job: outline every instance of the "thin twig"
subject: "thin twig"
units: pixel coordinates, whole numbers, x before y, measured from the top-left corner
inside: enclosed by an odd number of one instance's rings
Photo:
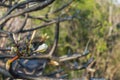
[[[25,18],[21,26],[20,25],[20,29],[17,31],[14,32],[16,33],[20,33],[18,32],[22,31],[25,26],[27,22],[28,16],[28,14],[26,12]]]
[[[71,4],[74,0],[70,0],[70,1],[59,8],[50,13],[51,14],[56,13],[62,10]]]
[[[55,19],[50,22],[45,23],[41,25],[34,28],[23,30],[19,33],[22,33],[27,32],[39,29],[47,26],[58,22],[58,19]],[[68,16],[70,17],[60,18],[59,22],[62,22],[70,20],[74,18],[74,16]]]
[[[51,57],[52,55],[55,51],[57,47],[58,41],[59,40],[59,27],[60,27],[60,22],[59,21],[56,23],[56,28],[55,28],[55,39],[54,39],[54,42],[51,51],[48,53]],[[58,19],[59,20],[59,19]]]
[[[5,17],[3,17],[5,18],[0,21],[0,25],[1,25],[11,18],[24,14],[30,12],[35,11],[39,9],[39,10],[43,9],[47,6],[54,2],[56,0],[48,0],[43,2],[41,2],[43,3],[38,5],[25,9],[24,9],[21,11],[14,14],[11,14]]]

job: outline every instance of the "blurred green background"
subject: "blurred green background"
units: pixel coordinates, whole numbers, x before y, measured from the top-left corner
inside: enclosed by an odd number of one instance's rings
[[[116,0],[74,0],[69,6],[60,11],[53,14],[48,14],[48,18],[46,18],[46,20],[53,19],[57,17],[58,16],[66,17],[69,16],[75,16],[77,17],[69,21],[67,21],[60,23],[60,33],[58,47],[55,53],[56,56],[59,56],[70,53],[76,53],[74,52],[81,53],[83,52],[88,41],[90,41],[89,48],[91,55],[89,55],[83,59],[80,59],[79,63],[80,62],[84,61],[87,59],[91,57],[94,57],[96,63],[94,67],[95,71],[93,74],[94,76],[92,77],[96,77],[100,78],[103,77],[103,78],[112,80],[116,80],[120,79],[120,54],[120,49],[119,51],[120,45],[120,8],[119,4],[117,4]],[[69,2],[71,0],[56,0],[53,4],[40,11],[36,11],[28,14],[38,17],[36,16],[41,16],[46,14],[48,12],[52,12],[56,9]],[[37,35],[45,33],[46,33],[51,37],[47,40],[47,44],[50,45],[53,43],[54,36],[54,30],[55,26],[54,24],[47,27],[39,29]],[[70,71],[65,68],[67,74],[68,73],[69,74],[69,78],[80,78],[84,75],[86,75],[85,70]],[[31,20],[31,23],[30,23],[32,27],[42,24],[44,22],[37,20]],[[2,15],[4,14],[4,10],[3,9]],[[89,76],[91,75],[87,75],[87,77]]]
[[[120,57],[119,59],[120,54],[119,50],[120,46],[120,41],[119,43],[120,37],[120,32],[119,34],[120,28],[120,8],[119,4],[116,3],[115,0],[75,0],[71,5],[67,7],[63,10],[54,14],[49,16],[51,18],[61,15],[64,17],[68,16],[72,16],[74,15],[78,17],[74,19],[73,20],[64,22],[60,24],[60,35],[58,47],[56,54],[59,56],[65,54],[67,54],[71,49],[71,53],[74,52],[82,53],[88,41],[90,40],[89,48],[90,52],[92,55],[86,57],[88,58],[92,56],[94,57],[96,61],[95,70],[94,77],[103,77],[107,79],[116,80],[120,79],[120,63],[119,65]],[[48,33],[50,36],[51,37],[47,44],[51,44],[53,40],[52,36],[54,33],[54,26],[56,25],[52,25],[50,26],[40,30],[41,33]],[[69,78],[77,78],[81,77],[85,74],[84,71],[85,70],[72,71],[66,70],[69,74]],[[58,0],[49,7],[53,7],[49,10],[54,10],[60,7],[61,5],[65,4],[70,1],[68,0],[64,0],[62,1]],[[38,14],[44,14],[45,10],[46,12],[48,8],[47,8],[42,11],[38,12]],[[36,12],[32,14],[36,16],[37,16],[37,12]],[[35,21],[34,22],[35,24],[39,24],[39,22]]]

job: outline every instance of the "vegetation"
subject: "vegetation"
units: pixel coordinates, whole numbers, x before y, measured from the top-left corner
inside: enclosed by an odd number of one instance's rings
[[[6,59],[7,60],[17,54],[18,56],[18,53],[11,54],[10,47],[15,47],[14,43],[20,44],[25,41],[24,45],[27,45],[31,39],[30,39],[32,34],[33,36],[33,32],[36,31],[35,35],[33,40],[37,40],[36,37],[40,37],[44,34],[45,34],[46,32],[49,37],[48,39],[44,41],[48,46],[49,47],[47,51],[42,54],[46,55],[42,57],[39,57],[39,59],[46,59],[48,62],[52,60],[60,64],[59,66],[53,66],[48,63],[42,75],[43,77],[56,78],[61,78],[72,79],[81,78],[85,79],[96,78],[104,78],[107,80],[117,80],[120,78],[120,74],[119,70],[120,68],[119,61],[120,63],[119,55],[120,57],[119,51],[120,43],[119,45],[120,36],[120,32],[119,34],[120,28],[120,24],[119,20],[120,12],[119,10],[120,8],[118,4],[116,4],[115,0],[55,0],[33,0],[35,1],[29,0],[1,0],[0,5],[0,17],[1,15],[0,22],[0,51],[1,49],[0,58],[1,66],[4,67],[6,63]],[[76,57],[73,59],[62,61],[63,58],[59,56],[61,56],[67,55],[69,57],[73,56],[77,53],[77,56],[81,55],[87,50],[85,49],[89,50],[89,54],[82,55],[85,57]],[[33,53],[34,52],[26,50],[28,51],[27,52],[23,51],[23,53],[30,53],[29,55],[20,56],[20,58],[18,59],[30,57],[31,53]],[[51,55],[46,57],[51,51],[54,45],[52,44],[56,45],[53,52],[52,53],[52,57],[51,59]],[[55,72],[53,71],[58,71],[58,73],[51,76],[46,75],[46,74],[50,74],[50,72]],[[78,69],[78,65],[84,64],[88,65],[83,68],[83,67]],[[1,71],[0,71],[2,79],[4,77]],[[59,58],[59,60],[56,59],[56,57]],[[62,69],[65,71],[60,71]],[[31,74],[33,75],[37,74],[36,72],[35,74]],[[29,44],[30,50],[31,48]],[[44,36],[42,38],[46,36],[44,35]],[[10,38],[13,37],[13,39]],[[44,2],[47,1],[49,2]],[[77,65],[77,70],[76,68]],[[28,79],[27,77],[25,76]]]

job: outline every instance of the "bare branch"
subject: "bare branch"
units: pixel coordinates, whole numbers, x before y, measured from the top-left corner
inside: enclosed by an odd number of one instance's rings
[[[2,3],[0,3],[0,6],[4,7],[8,7],[6,8],[11,7],[13,7],[11,5],[7,5]]]
[[[6,31],[0,30],[0,34],[1,33],[7,34],[10,38],[13,44],[16,44],[14,37],[14,33],[13,33]]]
[[[50,13],[51,14],[56,13],[62,10],[71,4],[74,0],[70,0],[70,1],[59,8]]]
[[[36,77],[34,76],[29,75],[31,76],[23,74],[17,74],[16,73],[17,77],[14,76],[14,77],[5,69],[1,67],[0,68],[0,74],[2,74],[7,77],[9,77],[13,79],[15,78],[20,79],[28,79],[32,80],[30,79],[35,80],[40,80],[40,79],[44,80],[48,80],[52,79],[52,80],[56,78],[45,77],[43,76]],[[15,72],[14,71],[14,73],[15,73]]]
[[[59,21],[56,23],[56,29],[55,29],[55,39],[54,39],[54,42],[51,51],[48,53],[51,57],[52,55],[55,52],[58,43],[58,39],[59,39],[59,27],[60,27],[60,24]],[[58,19],[59,20],[59,19]]]
[[[27,0],[29,1],[25,1],[18,4],[16,4],[6,12],[6,13],[0,20],[6,17],[7,16],[14,10],[18,7],[26,4],[31,2],[33,0]]]
[[[0,48],[0,51],[11,51],[11,49],[6,49]]]
[[[27,29],[20,32],[22,33],[35,30],[42,28],[47,26],[58,22],[58,19],[55,19],[50,22],[45,23],[37,27],[31,29]],[[74,16],[70,16],[65,18],[61,18],[60,17],[59,22],[62,22],[70,20],[74,18]]]
[[[71,60],[80,58],[89,54],[87,52],[84,56],[84,54],[80,54],[76,53],[78,54],[74,54],[70,56],[67,55],[59,58],[59,62],[62,62]]]
[[[21,15],[25,13],[32,12],[33,11],[40,10],[44,8],[54,2],[56,0],[48,0],[43,2],[41,2],[43,3],[38,5],[25,9],[24,9],[21,11],[14,14],[11,14],[6,17],[0,21],[0,25],[1,25],[11,18]]]
[[[41,16],[43,17],[39,16],[41,17],[37,17],[29,15],[28,14],[28,18],[33,19],[42,20],[40,21],[49,22],[52,20],[43,19],[46,17]]]
[[[1,67],[0,68],[0,74],[4,74],[2,75],[13,78],[13,76],[5,69]]]
[[[28,13],[27,15],[26,13],[25,18],[21,26],[20,25],[20,29],[17,31],[14,32],[16,33],[20,33],[18,32],[22,31],[25,26],[27,22],[28,17]]]

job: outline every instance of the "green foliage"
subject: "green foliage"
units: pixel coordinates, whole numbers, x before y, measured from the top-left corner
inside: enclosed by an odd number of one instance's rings
[[[57,50],[55,55],[62,55],[70,53],[78,52],[79,53],[83,52],[85,46],[89,39],[91,40],[89,47],[90,51],[91,49],[92,56],[94,56],[96,60],[96,63],[101,61],[102,66],[97,65],[96,67],[100,68],[100,70],[96,71],[96,75],[100,76],[102,72],[103,74],[104,68],[104,65],[107,57],[107,59],[109,58],[107,53],[109,53],[110,52],[109,47],[108,49],[110,43],[108,42],[109,38],[113,37],[115,36],[112,36],[108,37],[109,29],[113,24],[108,22],[109,14],[108,10],[110,4],[108,0],[102,2],[97,0],[74,0],[72,4],[61,11],[57,13],[53,14],[50,14],[49,18],[53,19],[59,15],[63,16],[61,17],[67,16],[71,16],[73,15],[77,17],[77,19],[74,19],[70,21],[61,23],[60,26],[60,31],[59,42]],[[58,0],[54,2],[54,4],[45,9],[41,12],[42,11],[30,14],[36,16],[47,14],[45,13],[50,12],[51,12],[55,10],[68,2],[70,0],[61,0],[63,1]],[[40,29],[38,33],[37,32],[38,36],[40,34],[47,33],[50,37],[51,38],[47,41],[48,45],[51,45],[53,41],[54,37],[54,31],[55,25],[51,25],[43,29]],[[69,78],[77,77],[81,77],[82,76],[84,71],[75,71],[69,72],[69,70],[68,69]],[[41,24],[41,21],[35,20],[33,22],[34,25],[38,25]],[[118,59],[116,59],[110,64],[117,64]],[[50,67],[46,72],[48,73],[50,69],[51,70],[54,69]],[[116,41],[112,39],[111,43]],[[98,54],[102,54],[101,56],[96,55]],[[63,68],[65,67],[63,66],[62,66]],[[91,58],[91,55],[90,56]]]
[[[107,48],[106,41],[102,38],[100,38],[96,44],[96,45],[98,52],[102,53],[103,52],[107,50]]]
[[[83,10],[93,10],[93,9],[95,5],[95,1],[93,0],[75,0],[78,2],[76,2],[78,6],[77,7],[78,9]]]

